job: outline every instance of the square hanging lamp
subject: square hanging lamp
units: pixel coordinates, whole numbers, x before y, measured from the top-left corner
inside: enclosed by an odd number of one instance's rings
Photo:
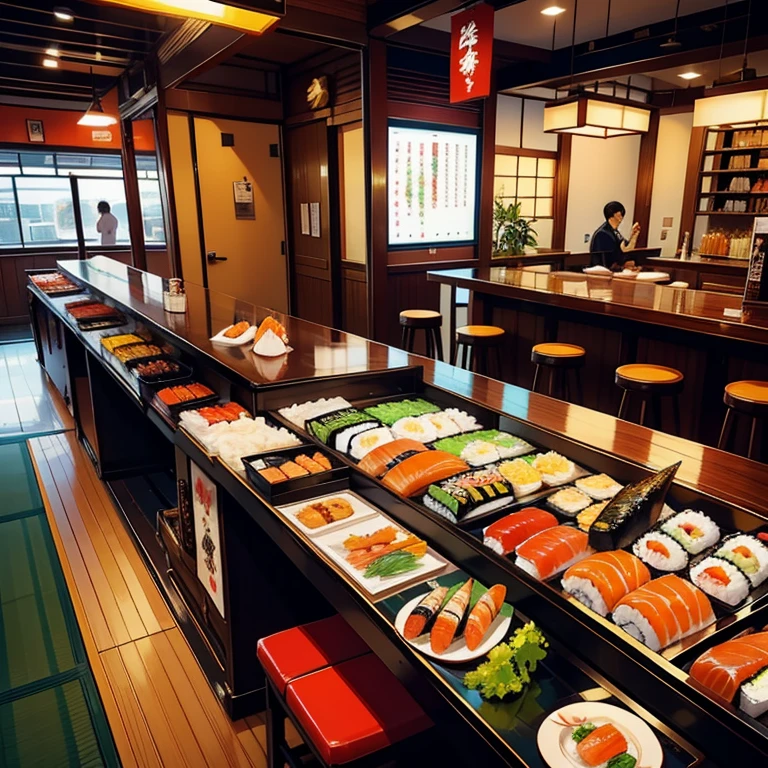
[[[728,86],[711,88],[711,94],[695,100],[693,122],[694,127],[747,124],[768,120],[768,89],[760,89],[760,85],[768,86],[768,78],[762,77],[747,84],[741,83]],[[753,90],[743,90],[750,86]]]
[[[621,99],[597,93],[580,93],[569,97],[546,103],[544,110],[544,133],[563,133],[602,138],[648,133],[650,122],[651,108],[642,102]]]
[[[100,0],[103,4],[120,6],[150,13],[203,20],[214,24],[233,28],[252,34],[263,34],[285,14],[285,0],[224,0],[220,2],[213,0]]]

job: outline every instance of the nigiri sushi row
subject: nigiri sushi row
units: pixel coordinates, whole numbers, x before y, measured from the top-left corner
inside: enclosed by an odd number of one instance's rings
[[[454,641],[463,633],[467,648],[472,651],[479,647],[485,635],[502,608],[506,594],[506,586],[498,584],[493,586],[481,595],[473,607],[469,609],[474,583],[470,578],[453,595],[443,606],[449,588],[440,586],[436,587],[420,601],[407,618],[404,626],[403,635],[409,642],[430,631],[430,647],[435,654],[444,654]]]

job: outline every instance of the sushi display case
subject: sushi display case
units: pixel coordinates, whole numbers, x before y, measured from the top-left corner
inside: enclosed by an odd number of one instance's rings
[[[266,539],[321,596],[344,617],[446,730],[467,731],[491,762],[543,767],[543,753],[536,748],[536,729],[551,721],[555,711],[578,700],[614,703],[637,714],[650,725],[664,749],[664,765],[728,765],[734,760],[756,765],[768,760],[768,716],[761,711],[762,667],[744,677],[746,709],[739,708],[741,689],[728,699],[690,675],[698,658],[745,632],[758,633],[768,622],[760,544],[765,518],[674,480],[674,467],[657,475],[646,467],[513,416],[450,385],[436,386],[404,354],[368,342],[369,370],[258,381],[243,349],[229,347],[216,358],[156,319],[151,311],[87,284],[98,301],[114,305],[127,319],[119,330],[84,332],[65,309],[66,298],[46,296],[32,286],[29,292],[60,319],[86,351],[89,366],[97,363],[128,395],[175,450],[177,481],[189,484],[192,463],[202,468],[226,500],[222,552],[226,600],[247,601],[247,590],[256,588],[245,565]],[[481,657],[451,662],[407,641],[397,623],[403,607],[440,585],[452,587],[471,578],[476,586],[501,587],[512,610],[502,643],[532,621],[550,644],[547,656],[521,692],[494,699],[467,685],[465,676],[485,663]],[[188,625],[207,624],[206,644],[217,649],[205,672],[233,700],[243,688],[239,682],[233,691],[229,663],[250,664],[257,620],[240,625],[228,607],[225,618],[215,612],[198,579],[193,544],[161,524],[161,536],[179,572],[187,570]],[[654,584],[699,595],[691,579],[739,582],[738,600],[726,589],[704,598],[711,611],[685,623],[674,612],[665,620],[678,628],[662,641],[663,627],[647,619],[637,600],[624,611],[623,628],[610,616],[619,603],[600,605],[594,574],[609,567],[597,555],[617,560],[610,566],[634,570],[630,596]],[[160,414],[148,396],[174,382],[139,381],[130,363],[112,355],[101,337],[133,333],[141,342],[171,345],[169,359],[185,366],[212,391],[208,404],[195,402],[176,414]],[[431,567],[373,593],[345,564],[348,549],[367,543],[362,562],[377,548],[405,548],[407,556],[388,557],[387,568],[410,568],[414,558],[433,556]],[[386,521],[367,515],[347,523],[343,505],[329,503],[347,493]],[[573,555],[544,568],[539,549],[573,541]],[[260,569],[260,589],[290,592],[287,572],[277,582]],[[294,459],[313,460],[324,455],[332,469],[313,473]],[[680,518],[691,509],[718,529],[715,541],[698,519]],[[464,619],[483,598],[469,589]],[[650,488],[637,516],[631,510],[642,488]],[[230,405],[243,409],[216,423],[217,413]],[[595,526],[605,525],[607,544],[598,545]],[[663,545],[674,568],[662,569]],[[292,519],[303,511],[314,529]],[[386,361],[390,369],[370,370],[376,360]],[[305,352],[292,337],[294,360]],[[615,511],[623,497],[629,513]],[[324,400],[332,405],[303,411]],[[640,593],[645,602],[662,598]],[[192,605],[209,606],[196,615]],[[682,611],[691,608],[678,594]]]

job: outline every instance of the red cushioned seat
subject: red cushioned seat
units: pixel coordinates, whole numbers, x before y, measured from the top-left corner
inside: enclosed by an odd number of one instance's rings
[[[399,681],[376,655],[368,654],[298,678],[287,685],[286,703],[327,764],[334,765],[344,764],[363,757],[423,731],[431,726],[432,722]]]
[[[369,648],[349,626],[339,614],[332,617],[285,630],[259,640],[257,647],[257,655],[265,671],[282,695],[287,683],[300,676],[369,652]]]

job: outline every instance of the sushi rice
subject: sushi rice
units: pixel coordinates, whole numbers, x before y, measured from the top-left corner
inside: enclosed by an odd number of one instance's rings
[[[362,422],[364,423],[354,424],[339,431],[334,437],[334,446],[336,450],[342,453],[347,453],[350,448],[351,442],[356,435],[363,433],[379,426],[374,422]]]
[[[461,452],[460,457],[462,459],[472,466],[478,467],[499,461],[500,457],[497,447],[489,441],[477,440],[468,444]]]
[[[598,588],[588,579],[581,577],[572,576],[567,579],[563,578],[561,583],[564,591],[571,595],[580,602],[603,617],[607,616],[609,609],[605,601]]]
[[[390,429],[382,426],[368,429],[353,436],[349,442],[349,453],[355,460],[359,461],[367,455],[370,451],[379,446],[391,442],[395,439]]]
[[[647,532],[633,544],[633,553],[645,563],[658,571],[669,572],[680,571],[688,565],[688,554],[679,542],[661,530]]]
[[[444,414],[455,422],[459,428],[461,432],[467,432],[482,429],[482,426],[475,417],[468,414],[464,411],[454,408],[450,408],[443,411]]]
[[[430,443],[437,439],[437,431],[435,426],[419,417],[404,417],[393,424],[391,429],[396,438],[408,438],[416,440],[422,443]]]
[[[429,413],[421,416],[420,421],[434,428],[438,439],[458,435],[461,431],[459,425],[444,412],[438,412],[434,413]]]
[[[750,582],[740,569],[730,562],[719,557],[709,556],[702,560],[690,569],[690,578],[694,584],[707,594],[731,606],[737,605],[747,598],[750,588]]]
[[[316,401],[310,401],[300,404],[296,404],[280,409],[279,413],[292,423],[304,429],[306,421],[331,412],[352,406],[344,397],[335,397],[330,399],[322,398]]]
[[[536,456],[532,463],[542,476],[543,481],[550,486],[556,486],[565,484],[570,480],[575,472],[575,467],[574,463],[565,457],[553,451],[544,454],[540,454]]]
[[[703,513],[689,509],[672,516],[663,522],[661,530],[668,534],[682,545],[685,550],[691,555],[697,555],[716,543],[720,537],[720,531],[716,523]]]
[[[561,513],[572,517],[592,504],[592,500],[586,494],[574,487],[568,487],[559,490],[547,499],[549,505]]]
[[[529,453],[534,450],[534,446],[522,439],[505,432],[500,432],[489,440],[496,446],[501,459],[507,459],[521,456]]]
[[[579,478],[575,482],[576,487],[594,499],[599,501],[608,500],[614,497],[624,487],[606,474],[599,474],[583,478]]]
[[[752,587],[756,587],[763,583],[768,577],[768,547],[760,540],[753,536],[746,534],[737,534],[727,538],[714,554],[732,563],[748,578]]]
[[[498,467],[499,471],[506,480],[512,484],[514,492],[517,497],[521,497],[529,495],[539,490],[542,485],[542,481],[541,476],[537,470],[527,462],[522,459],[518,458],[511,461],[504,461],[500,463]]]
[[[759,717],[768,710],[768,667],[755,674],[750,680],[742,684],[740,691],[740,701],[739,706],[745,713],[754,718]]]

